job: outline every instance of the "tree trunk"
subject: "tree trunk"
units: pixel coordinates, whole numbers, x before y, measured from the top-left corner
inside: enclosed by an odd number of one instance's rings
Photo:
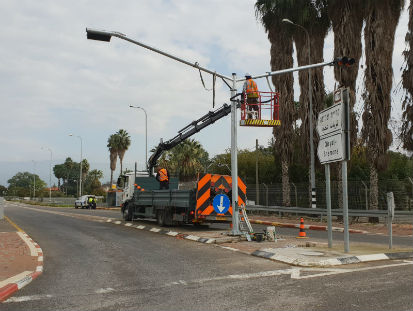
[[[111,170],[110,185],[110,190],[112,188],[113,178],[113,170]]]
[[[370,166],[370,192],[369,209],[372,210],[377,210],[378,208],[378,175],[376,167],[372,164]],[[379,221],[378,217],[369,217],[369,222],[372,223],[378,223]]]
[[[288,165],[289,165],[288,161],[282,161],[282,182],[283,202],[283,206],[291,206],[290,197],[290,193],[289,174]]]

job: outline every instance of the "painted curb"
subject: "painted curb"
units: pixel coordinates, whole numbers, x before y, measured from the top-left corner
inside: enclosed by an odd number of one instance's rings
[[[44,259],[43,252],[39,245],[35,242],[24,232],[20,232],[26,239],[26,240],[21,237],[25,243],[31,243],[31,245],[37,253],[37,265],[36,270],[32,272],[18,280],[8,284],[0,288],[0,302],[4,301],[16,292],[31,282],[39,276],[43,271],[43,263]]]
[[[204,238],[189,234],[172,231],[165,229],[150,226],[146,225],[137,225],[132,222],[125,222],[110,218],[105,221],[107,223],[112,223],[118,225],[122,225],[126,227],[129,227],[137,229],[161,234],[175,237],[180,239],[184,239],[197,242],[206,244],[210,244],[219,243],[219,239],[211,238]]]
[[[299,224],[283,223],[267,221],[257,220],[250,220],[250,223],[267,225],[286,228],[298,228],[299,230]],[[327,231],[327,226],[313,225],[304,225],[304,229],[312,230]],[[353,229],[349,229],[349,233],[358,233],[365,234],[369,233],[368,231]],[[336,227],[332,227],[332,230],[336,232],[344,232],[344,228]]]
[[[297,266],[310,267],[327,267],[341,265],[358,263],[376,261],[383,260],[406,259],[413,259],[413,252],[406,252],[386,253],[363,255],[355,256],[341,257],[331,258],[323,260],[313,261],[304,260],[289,256],[278,255],[275,253],[259,250],[255,250],[257,251],[252,252],[251,255],[263,258],[286,263]]]

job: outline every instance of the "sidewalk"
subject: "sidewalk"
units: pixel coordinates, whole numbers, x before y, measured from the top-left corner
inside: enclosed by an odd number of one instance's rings
[[[248,214],[251,223],[282,227],[295,228],[299,228],[300,220],[301,216],[297,216],[281,217],[274,215],[269,216]],[[363,233],[386,234],[388,233],[387,224],[383,223],[366,223],[357,222],[349,224],[349,233]],[[395,236],[413,236],[413,224],[399,224],[393,223],[392,228],[392,234]],[[304,220],[306,230],[316,230],[327,231],[327,224],[325,220],[321,222],[308,217],[303,217],[305,221]],[[343,231],[344,227],[343,223],[336,221],[332,222],[333,231]]]
[[[247,242],[244,236],[239,237],[229,236],[227,230],[214,230],[207,227],[203,228],[176,228],[160,227],[154,224],[142,224],[131,222],[127,222],[110,218],[103,222],[166,235],[184,240],[189,240],[195,242],[209,244],[214,244],[219,247],[232,251],[286,263],[291,265],[309,267],[328,267],[340,265],[384,260],[401,259],[411,260],[413,257],[413,249],[411,248],[394,246],[390,251],[387,246],[382,244],[371,243],[351,242],[350,253],[345,253],[343,243],[334,241],[334,247],[330,249],[325,241],[321,239],[297,239],[293,237],[286,237],[280,236],[276,242]]]
[[[1,220],[0,221],[0,302],[5,300],[16,291],[29,283],[39,275],[41,274],[43,266],[43,256],[42,251],[38,245],[25,233],[15,228],[6,218]]]

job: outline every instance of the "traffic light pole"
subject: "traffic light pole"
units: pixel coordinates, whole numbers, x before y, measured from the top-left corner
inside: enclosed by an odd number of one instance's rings
[[[236,74],[234,73],[229,77],[200,66],[197,62],[193,63],[143,43],[129,38],[125,35],[119,32],[96,30],[86,28],[87,35],[87,39],[110,42],[112,36],[129,42],[170,58],[199,70],[216,76],[221,78],[227,82],[232,82],[231,97],[235,97],[237,89],[235,83],[245,81],[245,79],[236,79]],[[233,226],[232,233],[234,235],[240,235],[238,213],[238,175],[237,152],[237,127],[236,106],[236,102],[232,100],[231,107],[231,166],[232,188],[232,200],[233,204],[232,222]],[[254,79],[290,73],[292,72],[306,70],[313,68],[323,67],[329,65],[334,65],[337,61],[333,61],[320,63],[275,71],[252,77]]]

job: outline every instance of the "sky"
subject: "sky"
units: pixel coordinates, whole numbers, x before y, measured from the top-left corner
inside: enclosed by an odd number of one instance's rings
[[[52,149],[52,165],[62,163],[67,156],[78,162],[80,158],[80,140],[68,134],[83,137],[83,158],[87,158],[92,167],[103,170],[107,182],[110,176],[107,138],[121,128],[129,132],[132,143],[124,158],[124,167],[132,169],[136,160],[139,169],[143,169],[145,161],[145,116],[142,110],[129,108],[130,104],[146,109],[148,116],[148,150],[157,145],[162,137],[165,141],[175,136],[178,131],[212,109],[212,92],[203,89],[198,70],[114,37],[110,43],[86,40],[86,27],[120,32],[132,38],[227,76],[234,72],[241,78],[246,72],[256,75],[270,71],[270,45],[263,27],[256,19],[253,0],[178,0],[124,1],[90,0],[55,1],[1,0],[0,5],[0,42],[0,109],[0,184],[7,185],[7,180],[19,171],[35,171],[44,181],[49,182],[50,153],[47,148]],[[229,115],[194,136],[212,156],[226,151],[231,146]],[[397,28],[393,58],[393,86],[397,85],[400,80],[408,19],[408,0]],[[266,145],[272,135],[272,128],[238,127],[238,148],[254,150],[256,138],[261,145]],[[229,101],[229,89],[221,80],[216,81],[216,108]],[[334,69],[327,66],[324,70],[327,93],[334,89]],[[333,35],[331,31],[325,41],[324,60],[333,59]],[[392,118],[400,119],[401,111],[400,94],[393,93]],[[256,80],[260,90],[268,90],[266,79]],[[212,87],[211,75],[203,74],[207,89]],[[295,74],[295,99],[299,97],[298,75]],[[362,74],[358,75],[359,99],[361,99]],[[360,100],[355,109],[361,112],[363,106]],[[118,164],[115,176],[120,172]],[[359,66],[365,61],[364,55]]]

